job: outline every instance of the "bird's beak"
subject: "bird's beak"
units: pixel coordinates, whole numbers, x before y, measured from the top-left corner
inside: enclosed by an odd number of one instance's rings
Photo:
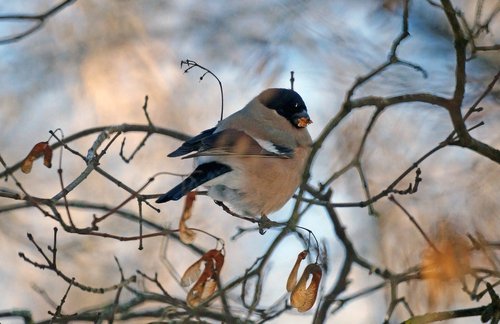
[[[300,112],[302,113],[298,113],[292,116],[292,119],[295,126],[299,128],[303,128],[308,127],[306,126],[312,123],[313,123],[308,114],[306,113],[308,112]]]

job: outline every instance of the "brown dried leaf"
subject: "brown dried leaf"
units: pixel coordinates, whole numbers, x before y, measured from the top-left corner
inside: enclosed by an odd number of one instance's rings
[[[186,244],[189,244],[193,242],[196,236],[196,233],[188,227],[187,228],[186,221],[192,216],[192,207],[196,196],[196,192],[192,191],[187,194],[185,199],[185,203],[183,211],[182,216],[179,222],[179,235],[182,242]]]
[[[197,261],[188,268],[184,273],[181,279],[181,286],[185,287],[189,286],[198,279],[198,278],[202,272],[202,271],[201,267],[203,263],[203,259],[200,259]]]
[[[286,286],[287,291],[290,292],[294,289],[297,284],[297,277],[298,271],[301,261],[305,259],[308,253],[307,251],[303,251],[298,254],[298,255],[295,263],[289,275]]]
[[[304,312],[312,308],[315,302],[317,295],[320,282],[322,275],[322,271],[319,265],[315,264],[309,264],[305,269],[301,277],[292,292],[290,298],[291,305],[296,308],[300,312]],[[308,287],[306,287],[308,280],[310,275],[312,275],[312,279]]]
[[[52,150],[48,144],[48,142],[40,142],[35,145],[24,160],[21,166],[21,171],[24,173],[30,173],[32,168],[33,162],[40,156],[44,155],[44,165],[50,168],[51,166]]]

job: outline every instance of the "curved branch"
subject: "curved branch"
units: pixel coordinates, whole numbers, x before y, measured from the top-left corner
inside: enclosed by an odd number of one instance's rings
[[[86,129],[64,138],[64,143],[68,144],[69,143],[76,140],[92,134],[99,133],[106,130],[113,130],[113,132],[120,132],[124,133],[131,132],[143,132],[147,133],[150,132],[154,134],[164,135],[170,137],[183,141],[184,141],[190,138],[190,136],[180,132],[169,129],[158,127],[156,126],[152,129],[150,125],[132,124],[123,124],[119,125],[114,125],[102,126]],[[22,161],[20,161],[0,172],[0,178],[5,176],[16,171],[21,167]],[[62,146],[61,142],[57,142],[50,146],[54,150]]]

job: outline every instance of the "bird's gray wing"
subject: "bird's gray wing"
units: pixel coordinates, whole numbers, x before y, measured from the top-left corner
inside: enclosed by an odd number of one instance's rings
[[[269,141],[254,138],[243,131],[229,128],[199,138],[196,142],[196,152],[182,158],[190,158],[200,156],[226,156],[257,157],[292,158],[294,150],[286,146],[276,144]],[[182,146],[174,153],[180,150]],[[192,148],[189,152],[194,151]]]

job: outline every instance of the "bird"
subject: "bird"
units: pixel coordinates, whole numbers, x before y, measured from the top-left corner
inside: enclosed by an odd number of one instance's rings
[[[207,195],[217,202],[224,202],[245,216],[256,217],[264,217],[282,208],[293,195],[301,182],[303,172],[312,148],[312,139],[306,127],[312,122],[307,111],[307,107],[299,94],[293,90],[281,88],[270,88],[263,91],[240,110],[219,121],[215,127],[206,130],[186,141],[179,147],[168,155],[168,157],[181,157],[185,159],[194,158],[195,170],[181,182],[156,200],[156,204],[178,200],[189,192],[202,185],[207,188]]]

